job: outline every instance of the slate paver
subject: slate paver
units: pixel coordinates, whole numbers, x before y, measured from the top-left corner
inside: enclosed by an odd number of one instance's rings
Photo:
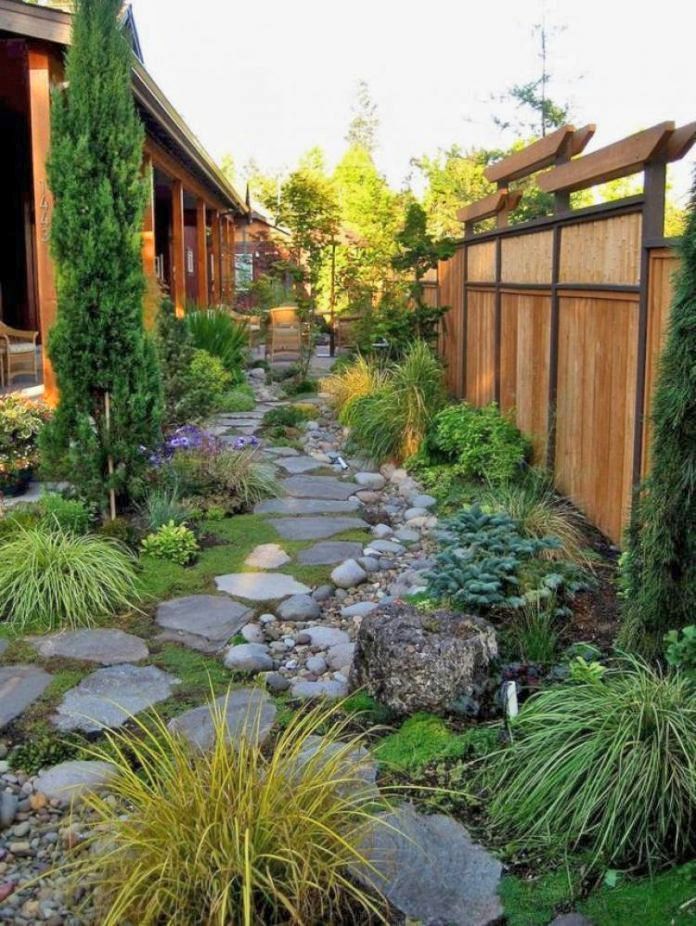
[[[51,681],[52,676],[39,667],[31,664],[27,665],[16,664],[0,667],[0,729],[22,714],[25,709],[42,694]]]
[[[165,630],[165,639],[178,640],[183,644],[205,652],[214,652],[220,648],[246,624],[251,620],[253,613],[247,606],[221,595],[194,595],[162,602],[157,608],[156,623]]]
[[[78,685],[67,692],[51,719],[55,727],[62,731],[80,730],[88,733],[121,726],[132,716],[171,696],[175,685],[180,682],[176,677],[153,666],[137,666],[123,664],[99,669],[82,680]]]
[[[267,513],[272,513],[284,515],[294,515],[343,514],[358,511],[361,503],[356,499],[341,500],[337,499],[305,499],[290,497],[263,500],[254,506],[254,513],[260,514]]]
[[[297,558],[301,564],[325,565],[341,563],[346,559],[361,556],[363,544],[357,542],[345,541],[323,541],[299,552]]]
[[[325,539],[343,532],[356,529],[366,529],[369,525],[363,520],[358,518],[322,516],[318,517],[301,517],[272,519],[269,522],[284,539],[293,540],[314,540]]]
[[[250,572],[246,573],[232,573],[215,577],[215,582],[218,589],[230,595],[253,601],[262,601],[277,600],[291,595],[308,593],[310,588],[294,579],[292,576],[281,573],[263,572]]]
[[[139,662],[147,658],[149,654],[148,647],[141,638],[118,629],[101,628],[93,629],[84,629],[50,634],[42,637],[30,637],[26,639],[42,658],[60,657],[108,665]]]
[[[269,734],[275,720],[277,710],[272,700],[266,692],[259,688],[240,688],[229,692],[226,696],[222,696],[215,700],[216,709],[224,714],[228,741],[234,743],[243,736],[263,743]],[[204,750],[213,746],[215,731],[214,719],[215,715],[209,704],[188,711],[172,719],[169,724],[169,729],[181,733],[192,746]]]
[[[270,543],[256,546],[247,557],[245,561],[245,565],[258,569],[275,569],[290,562],[291,558],[281,546],[277,544]]]
[[[297,475],[281,481],[280,485],[287,494],[299,498],[346,500],[359,489],[354,483],[342,481],[335,477],[329,476],[317,476]]]
[[[279,466],[287,472],[294,475],[299,475],[323,468],[328,465],[309,456],[299,456],[297,457],[289,457],[278,460]]]

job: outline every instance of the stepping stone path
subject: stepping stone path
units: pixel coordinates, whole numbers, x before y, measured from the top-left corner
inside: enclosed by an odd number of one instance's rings
[[[411,804],[405,804],[392,812],[381,815],[383,824],[377,824],[362,847],[366,859],[375,867],[376,873],[362,867],[357,873],[362,882],[376,885],[396,908],[411,921],[447,924],[451,926],[491,926],[498,923],[503,915],[503,908],[497,892],[502,870],[501,863],[473,841],[464,827],[452,818],[440,814],[426,815],[418,813]]]
[[[340,563],[349,558],[360,556],[362,551],[362,544],[357,542],[341,541],[323,541],[303,550],[297,556],[298,562],[305,564],[333,564]]]
[[[150,665],[141,667],[126,664],[100,669],[83,679],[77,686],[66,693],[51,720],[56,728],[62,731],[80,730],[89,733],[108,728],[119,728],[128,718],[170,697],[179,680],[172,675]]]
[[[243,736],[262,743],[266,740],[274,723],[277,711],[273,702],[267,693],[259,688],[243,688],[229,691],[228,695],[219,697],[215,702],[217,709],[225,715],[228,742],[235,743]],[[181,733],[193,747],[206,750],[213,744],[215,731],[214,716],[209,704],[187,711],[171,720],[168,725],[170,730]]]
[[[279,461],[279,465],[289,473],[294,474],[302,474],[316,470],[324,467],[328,465],[308,456],[301,456],[296,456],[288,457]]]
[[[284,539],[293,540],[312,540],[326,538],[351,530],[367,528],[367,523],[360,518],[338,517],[298,517],[283,519],[275,519],[268,521]]]
[[[48,769],[40,774],[34,782],[35,790],[43,794],[50,800],[57,800],[63,803],[71,803],[83,796],[88,792],[97,790],[105,785],[114,778],[117,772],[114,766],[107,762],[96,760],[71,760],[59,764]]]
[[[263,643],[245,643],[231,646],[227,649],[223,661],[225,667],[233,671],[248,673],[254,673],[262,671],[269,671],[273,669],[273,661],[269,653],[269,648]]]
[[[157,608],[156,623],[165,630],[159,638],[181,643],[202,652],[216,652],[247,623],[252,619],[253,613],[248,607],[225,596],[203,595],[195,595],[163,602]]]
[[[245,565],[255,568],[262,569],[273,569],[281,567],[291,561],[291,558],[279,544],[263,544],[256,547],[245,560]]]
[[[259,573],[234,573],[215,577],[216,586],[219,590],[231,595],[254,601],[268,601],[281,599],[291,595],[307,593],[311,591],[309,587],[295,580],[292,576],[281,573],[273,573],[261,572]]]
[[[354,482],[346,482],[330,476],[307,476],[297,475],[282,481],[281,485],[286,494],[299,498],[346,500],[356,492],[356,486]]]
[[[52,676],[40,668],[34,665],[11,665],[0,667],[0,729],[22,714],[24,710],[40,696],[51,682]]]
[[[333,499],[304,499],[287,497],[285,498],[268,499],[256,504],[253,512],[257,514],[273,513],[287,515],[298,514],[302,515],[335,514],[344,514],[360,510],[360,502],[356,499],[341,500]]]
[[[107,666],[116,664],[142,661],[149,656],[148,648],[144,641],[138,637],[117,629],[81,629],[51,634],[41,637],[30,637],[26,640],[35,648],[39,656],[45,659],[58,657],[97,663]]]

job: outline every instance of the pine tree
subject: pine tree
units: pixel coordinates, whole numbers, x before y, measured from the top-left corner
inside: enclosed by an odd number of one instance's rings
[[[650,475],[636,503],[626,552],[624,622],[621,643],[650,657],[660,651],[666,631],[696,622],[696,177],[695,173],[685,231],[681,241],[681,265],[676,281],[667,335],[661,359],[653,403],[653,428]]]
[[[57,269],[58,316],[49,338],[49,350],[60,392],[59,407],[43,443],[49,466],[60,461],[64,473],[87,496],[105,508],[107,500],[124,499],[136,492],[146,458],[141,450],[158,442],[161,410],[161,386],[154,345],[143,326],[144,277],[141,256],[141,232],[147,182],[142,170],[144,132],[131,92],[132,53],[117,23],[122,0],[79,0],[73,22],[72,44],[66,58],[67,88],[55,92],[52,110],[52,138],[48,174],[55,201],[50,242]]]

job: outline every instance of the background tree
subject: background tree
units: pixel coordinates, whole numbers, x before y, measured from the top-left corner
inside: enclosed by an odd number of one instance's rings
[[[233,185],[236,183],[237,177],[236,163],[232,154],[227,153],[222,156],[220,163],[221,171],[227,180]]]
[[[412,159],[411,163],[425,178],[426,186],[423,196],[423,206],[426,212],[429,230],[437,237],[462,235],[462,226],[456,215],[459,209],[489,194],[495,187],[485,179],[483,172],[489,160],[489,154],[481,149],[462,150],[457,144],[447,149],[442,149],[433,157],[425,155]]]
[[[373,154],[376,147],[376,136],[379,125],[379,119],[377,115],[377,106],[372,102],[366,80],[360,80],[358,84],[355,103],[353,107],[353,114],[346,137],[349,147],[360,147],[370,154]]]
[[[660,362],[653,402],[650,475],[635,504],[625,563],[626,588],[622,639],[624,644],[647,655],[653,655],[661,649],[665,632],[696,622],[696,362],[696,178],[695,174],[684,235],[681,241],[681,265],[676,279],[668,331]]]
[[[103,507],[109,498],[113,517],[116,497],[136,493],[146,457],[139,448],[153,446],[158,440],[161,409],[161,387],[154,346],[145,333],[143,323],[144,278],[141,255],[141,227],[147,185],[151,179],[142,175],[144,130],[136,112],[131,90],[132,53],[118,25],[121,0],[79,0],[73,22],[72,43],[66,58],[67,89],[57,92],[53,104],[49,182],[56,198],[50,239],[57,269],[58,316],[49,338],[49,351],[60,391],[60,400],[54,419],[46,430],[44,446],[49,464],[60,465],[74,484]]]

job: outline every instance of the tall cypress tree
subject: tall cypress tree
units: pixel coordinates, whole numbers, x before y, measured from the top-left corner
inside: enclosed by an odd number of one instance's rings
[[[134,104],[131,88],[132,53],[118,22],[121,0],[78,0],[73,22],[72,44],[66,57],[66,88],[55,92],[52,109],[52,137],[48,174],[55,201],[50,241],[57,268],[58,316],[49,338],[49,350],[60,392],[59,407],[45,435],[44,445],[49,466],[60,461],[66,474],[86,495],[105,507],[110,495],[122,499],[136,491],[145,461],[141,446],[151,447],[158,441],[161,412],[161,386],[154,345],[145,332],[143,322],[144,278],[141,255],[141,234],[147,180],[142,171],[144,130]]]
[[[696,622],[696,177],[695,173],[685,232],[680,244],[681,262],[676,280],[668,331],[660,362],[653,402],[653,431],[650,474],[636,503],[634,516],[628,539],[624,616],[621,643],[650,657],[659,653],[667,630]]]

